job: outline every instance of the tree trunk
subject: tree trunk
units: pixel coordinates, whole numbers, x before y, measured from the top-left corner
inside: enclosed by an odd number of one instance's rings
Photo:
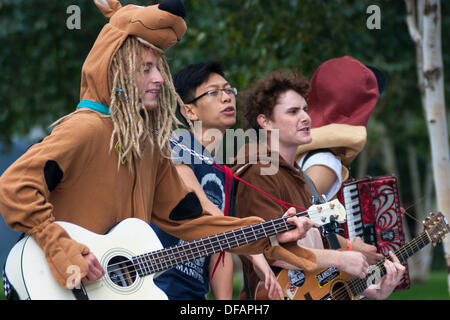
[[[444,75],[441,44],[441,27],[440,4],[440,0],[427,0],[425,4],[423,15],[424,15],[423,30],[423,69],[425,84],[425,101],[426,117],[431,146],[433,173],[436,193],[437,207],[445,216],[450,221],[450,169],[448,133],[447,129],[444,90]],[[444,247],[445,257],[448,269],[450,272],[450,237],[446,237],[444,241]],[[450,291],[450,273],[448,276],[448,287]]]
[[[410,142],[407,149],[408,151],[408,162],[413,194],[415,216],[419,221],[419,222],[424,220],[426,215],[425,212],[425,208],[424,197],[422,197],[422,193],[421,180],[417,163],[416,151]],[[412,256],[409,265],[408,263],[409,268],[410,278],[413,283],[424,283],[427,279],[432,260],[432,250],[431,246],[427,246]],[[413,236],[419,235],[423,230],[423,225],[420,223],[415,223],[413,232],[408,232]],[[404,226],[409,230],[407,220],[407,215],[404,219]],[[406,207],[407,211],[409,211]]]
[[[414,9],[414,0],[405,0],[408,11],[407,19],[408,29],[417,46],[421,49],[418,55],[418,59],[422,58],[422,69],[419,78],[419,89],[420,87],[420,81],[423,81],[423,100],[430,142],[434,183],[436,195],[437,209],[443,213],[449,221],[450,219],[450,170],[448,133],[447,128],[447,119],[445,107],[443,68],[441,41],[441,25],[440,0],[430,0],[420,1],[418,7],[419,10],[418,15],[421,21],[422,30],[417,30],[415,22]],[[450,291],[450,237],[446,237],[443,242],[444,246],[445,257],[448,269],[448,287]]]

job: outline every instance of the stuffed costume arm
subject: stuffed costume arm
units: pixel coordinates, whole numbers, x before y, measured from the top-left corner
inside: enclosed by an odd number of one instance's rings
[[[44,252],[52,273],[59,284],[67,288],[66,280],[70,274],[65,272],[70,265],[79,265],[82,279],[87,274],[87,265],[82,256],[89,253],[89,248],[71,239],[63,228],[55,223],[54,207],[49,200],[52,191],[61,187],[67,180],[76,179],[76,175],[81,173],[86,163],[95,153],[96,140],[102,136],[94,123],[87,121],[76,122],[68,119],[55,127],[50,135],[40,142],[29,148],[26,153],[8,168],[0,178],[0,209],[6,222],[12,229],[32,235]]]

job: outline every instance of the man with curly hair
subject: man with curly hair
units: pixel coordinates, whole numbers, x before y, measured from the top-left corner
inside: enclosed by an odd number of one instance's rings
[[[292,71],[274,71],[264,78],[258,79],[252,87],[245,93],[243,101],[239,104],[244,108],[244,117],[246,129],[263,130],[269,135],[278,133],[279,138],[276,144],[260,145],[256,163],[249,162],[235,165],[232,170],[249,184],[239,183],[237,187],[236,200],[236,212],[238,217],[247,217],[256,215],[268,220],[278,217],[284,212],[286,203],[305,208],[310,207],[313,191],[295,160],[298,147],[312,142],[310,132],[311,120],[308,114],[308,107],[306,100],[309,90],[309,82],[299,73]],[[302,247],[308,247],[314,252],[318,267],[335,267],[362,279],[366,277],[369,265],[364,254],[355,250],[339,251],[324,249],[320,235],[315,227],[308,231],[306,239],[299,240],[298,245]],[[392,292],[403,274],[404,268],[394,255],[393,262],[387,261],[385,265],[389,275],[384,279],[380,288],[371,287],[363,292],[365,296],[380,299],[384,298]],[[241,298],[249,298],[249,294],[254,294],[258,281],[258,277],[252,266],[252,262],[245,256],[240,256],[249,279],[247,292],[241,290]],[[272,175],[260,175],[261,169],[275,164],[265,162],[267,155],[260,153],[264,146],[271,153],[276,153],[279,160],[277,172]],[[276,273],[282,268],[291,269],[296,269],[282,261],[269,261]],[[246,146],[241,156],[249,158],[250,147]],[[346,247],[346,240],[340,237],[341,247]],[[265,192],[265,194],[248,185],[250,184]],[[280,200],[275,202],[273,198]]]

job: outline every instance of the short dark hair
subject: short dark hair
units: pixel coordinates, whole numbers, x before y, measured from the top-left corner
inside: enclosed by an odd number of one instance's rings
[[[303,75],[295,71],[287,70],[278,70],[280,71],[275,71],[263,78],[256,80],[253,86],[245,92],[243,93],[242,98],[239,103],[242,108],[244,124],[245,129],[249,129],[251,128],[256,130],[260,129],[257,119],[259,114],[263,114],[271,119],[273,110],[281,94],[291,89],[295,91],[304,98],[307,99],[310,87],[309,82]]]
[[[175,89],[183,102],[185,103],[194,99],[196,89],[202,84],[208,80],[209,76],[213,73],[218,74],[225,78],[224,73],[224,68],[222,63],[218,61],[207,61],[189,65],[176,73],[173,79]],[[180,119],[186,124],[188,124],[179,111],[180,107],[178,106],[177,110],[177,114]]]

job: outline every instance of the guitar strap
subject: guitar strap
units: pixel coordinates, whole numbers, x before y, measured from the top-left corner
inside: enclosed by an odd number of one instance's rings
[[[224,215],[227,216],[229,215],[230,206],[231,198],[232,177],[231,169],[226,166],[223,166],[224,171],[225,175],[225,187],[224,185],[225,191],[225,202]],[[215,264],[212,272],[210,277],[210,281],[212,279],[215,273],[217,267],[221,260],[222,260],[222,264],[224,264],[225,253],[224,252],[220,252],[219,256]]]
[[[303,173],[303,175],[309,186],[312,192],[312,204],[317,205],[325,202],[325,200],[321,200],[311,180],[307,174],[305,173]]]
[[[338,222],[336,222],[334,217],[330,217],[330,222],[322,227],[322,235],[326,238],[329,248],[336,250],[341,248],[341,247],[336,234],[338,233],[342,233],[343,231]],[[307,181],[311,189],[313,194],[312,199],[312,203],[316,205],[326,202],[326,198],[321,200],[310,178],[304,173],[305,180]]]
[[[254,298],[249,285],[247,272],[245,268],[242,268],[243,278],[244,286],[247,299],[248,300],[253,300]]]
[[[80,288],[76,288],[72,289],[72,292],[76,300],[89,300],[88,296],[85,290],[84,291],[84,287],[81,283],[80,285]]]

